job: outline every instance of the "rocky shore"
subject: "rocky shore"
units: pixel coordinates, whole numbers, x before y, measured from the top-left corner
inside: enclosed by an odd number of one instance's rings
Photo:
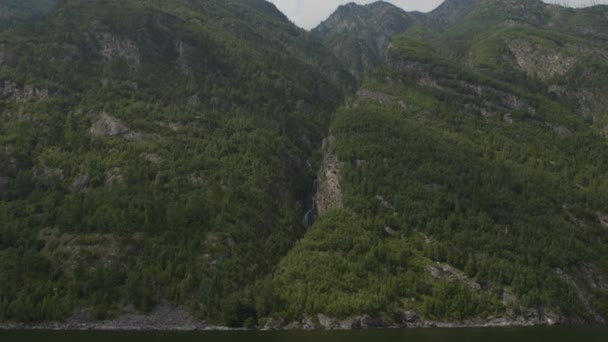
[[[280,330],[356,330],[379,329],[432,328],[528,327],[539,326],[572,325],[583,324],[583,322],[574,322],[551,313],[546,313],[541,310],[529,310],[519,315],[486,319],[478,319],[459,322],[443,322],[427,320],[412,311],[406,311],[398,318],[374,317],[364,315],[342,320],[337,319],[321,314],[314,316],[304,315],[300,321],[287,322],[283,320],[271,319],[262,320],[259,326],[248,329],[210,325],[206,322],[198,320],[184,310],[164,302],[149,314],[130,312],[108,320],[93,320],[86,310],[78,311],[65,321],[61,322],[46,322],[30,323],[8,322],[0,323],[0,330],[67,330],[80,331],[87,330],[110,331],[232,331],[255,330],[267,331]]]

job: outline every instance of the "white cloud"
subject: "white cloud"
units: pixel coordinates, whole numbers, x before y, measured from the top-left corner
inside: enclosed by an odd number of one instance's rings
[[[375,2],[377,0],[358,0],[354,1],[350,0],[267,0],[273,3],[295,23],[303,28],[310,29],[316,26],[323,20],[327,18],[339,5],[351,2],[363,4]],[[443,0],[387,0],[387,1],[403,8],[408,11],[418,11],[427,12],[437,7]],[[608,4],[608,0],[544,0],[547,2],[565,4],[578,7],[588,5],[592,3],[603,4]]]

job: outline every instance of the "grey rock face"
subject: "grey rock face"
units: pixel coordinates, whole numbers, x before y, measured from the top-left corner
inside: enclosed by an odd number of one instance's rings
[[[521,39],[516,39],[509,42],[508,46],[510,51],[514,57],[518,66],[529,75],[538,77],[544,80],[549,79],[554,76],[562,76],[569,72],[576,64],[577,59],[567,54],[552,46],[534,44],[527,40]]]
[[[338,327],[340,326],[339,322],[335,319],[328,317],[323,314],[318,314],[317,317],[318,320],[320,325],[326,330],[334,330]]]
[[[415,311],[413,311],[409,310],[411,311],[406,311],[403,316],[403,321],[410,324],[420,322],[421,318]]]
[[[144,134],[131,130],[120,120],[111,116],[106,113],[101,113],[99,114],[92,114],[93,122],[89,131],[92,135],[100,137],[121,137],[127,140],[139,142],[145,139]]]
[[[90,184],[90,177],[88,174],[84,174],[75,178],[70,187],[71,192],[80,192],[88,188]]]
[[[14,99],[20,102],[38,98],[45,98],[49,96],[49,93],[48,89],[39,89],[29,85],[20,86],[16,83],[12,81],[8,80],[0,80],[0,99]]]
[[[98,118],[93,124],[90,129],[91,134],[95,136],[121,136],[126,134],[130,132],[129,128],[124,125],[121,121],[113,117],[106,113],[101,113]]]
[[[396,99],[395,97],[384,93],[379,92],[375,92],[364,88],[360,88],[357,92],[357,96],[360,97],[369,98],[376,101],[380,102],[382,104],[390,103]]]
[[[317,325],[311,317],[307,315],[304,315],[301,326],[301,329],[306,330],[315,330],[317,329]]]
[[[361,329],[361,320],[358,318],[353,318],[349,319],[343,320],[339,322],[339,326],[341,330],[354,330]]]
[[[438,279],[456,280],[468,284],[472,289],[477,290],[481,290],[480,284],[468,278],[463,272],[448,264],[438,262],[434,265],[426,265],[425,269],[433,278]]]
[[[141,58],[140,53],[135,42],[128,38],[111,34],[106,32],[101,32],[94,34],[100,48],[99,52],[105,59],[110,61],[116,58],[123,58],[127,60],[130,66],[138,67],[141,63]]]
[[[153,164],[157,165],[161,163],[162,159],[161,158],[158,154],[152,153],[143,153],[142,156],[144,159],[152,164]]]
[[[316,198],[317,210],[319,217],[330,208],[342,208],[342,194],[340,182],[340,163],[334,149],[335,141],[335,137],[331,136],[323,141],[324,158],[321,171],[319,175]]]
[[[600,212],[598,212],[597,215],[598,220],[601,225],[605,228],[608,228],[608,215],[606,215]]]

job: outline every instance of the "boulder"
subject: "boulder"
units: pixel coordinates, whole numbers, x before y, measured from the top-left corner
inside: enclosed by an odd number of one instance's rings
[[[302,320],[301,327],[302,330],[317,330],[318,326],[317,325],[311,317],[307,315],[304,315]]]
[[[329,317],[323,314],[318,314],[317,317],[318,320],[320,325],[326,330],[334,330],[340,326],[339,322],[335,319]]]
[[[130,129],[119,120],[113,117],[106,113],[102,113],[98,115],[98,119],[94,121],[90,129],[90,133],[95,136],[123,136],[130,132]]]
[[[344,320],[339,322],[340,329],[345,330],[354,330],[361,329],[361,321],[359,317],[354,317],[356,318],[352,318]]]
[[[19,101],[26,101],[32,99],[41,98],[45,98],[49,96],[49,92],[48,89],[42,89],[36,88],[30,85],[26,85],[20,86],[16,83],[12,81],[8,80],[0,80],[0,99],[13,99]]]
[[[412,324],[413,323],[417,323],[421,321],[421,317],[414,311],[410,310],[403,313],[403,321],[406,323]]]

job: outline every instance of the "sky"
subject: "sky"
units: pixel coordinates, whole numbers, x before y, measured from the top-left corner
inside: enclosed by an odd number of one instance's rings
[[[356,2],[362,4],[375,2],[377,0],[274,0],[268,0],[274,4],[297,25],[306,29],[310,29],[316,26],[330,15],[339,5],[351,2]],[[416,11],[427,12],[435,8],[443,1],[441,0],[385,0],[409,11]],[[592,3],[603,4],[608,4],[608,0],[544,0],[545,2],[565,4],[577,7],[588,5]]]

